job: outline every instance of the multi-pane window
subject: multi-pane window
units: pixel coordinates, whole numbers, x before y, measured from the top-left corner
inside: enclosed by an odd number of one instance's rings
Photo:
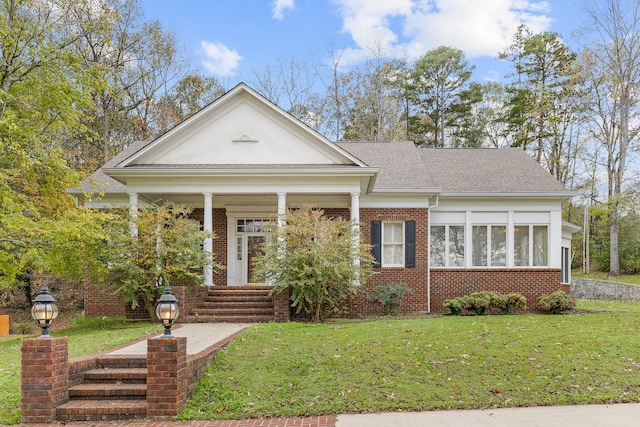
[[[506,226],[502,225],[474,225],[472,228],[472,266],[506,266]]]
[[[464,225],[437,225],[431,227],[431,247],[430,254],[432,266],[438,266],[461,267],[465,265],[465,252],[464,229]]]
[[[404,222],[392,222],[384,221],[382,224],[382,266],[404,266]]]
[[[522,225],[516,225],[514,229],[514,266],[548,266],[548,226]]]

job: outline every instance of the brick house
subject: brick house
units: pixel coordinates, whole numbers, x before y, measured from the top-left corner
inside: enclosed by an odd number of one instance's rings
[[[328,215],[356,220],[365,241],[374,245],[377,273],[348,304],[349,317],[381,313],[381,308],[365,299],[373,287],[392,282],[406,282],[413,290],[400,307],[403,313],[441,313],[443,300],[481,290],[522,293],[534,311],[536,296],[560,289],[570,280],[570,238],[575,229],[561,220],[561,203],[573,195],[521,149],[419,149],[410,142],[331,142],[241,83],[213,103],[157,139],[132,144],[88,178],[79,189],[69,190],[82,199],[83,191],[98,187],[105,192],[103,197],[83,200],[85,207],[104,208],[127,205],[134,209],[142,203],[166,199],[191,206],[205,229],[214,231],[216,239],[203,243],[226,268],[215,275],[204,269],[205,287],[245,290],[266,287],[252,279],[251,260],[265,238],[263,223],[284,210],[308,203],[324,209]],[[100,298],[100,285],[88,284],[85,305],[88,315],[114,314],[113,307]]]

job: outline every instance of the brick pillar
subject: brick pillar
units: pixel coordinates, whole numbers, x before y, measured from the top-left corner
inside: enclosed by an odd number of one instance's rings
[[[289,291],[288,289],[287,289],[279,293],[272,295],[272,299],[274,307],[274,320],[277,322],[288,322],[290,319]]]
[[[147,415],[153,419],[167,419],[175,416],[186,407],[186,398],[187,360],[186,347],[187,339],[183,337],[161,337],[148,339],[147,356]]]
[[[56,408],[62,404],[68,401],[68,338],[63,338],[42,338],[26,339],[22,341],[21,397],[22,423],[52,423],[56,417]]]

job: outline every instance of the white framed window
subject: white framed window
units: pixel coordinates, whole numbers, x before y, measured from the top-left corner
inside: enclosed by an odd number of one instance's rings
[[[507,261],[506,244],[507,246],[506,225],[472,225],[472,265],[479,267],[489,266],[494,267],[506,266]]]
[[[548,245],[548,225],[515,225],[514,230],[514,266],[519,266],[523,267],[532,266],[549,266]]]
[[[400,221],[382,221],[382,267],[403,267],[404,265],[405,244],[404,239],[404,222]]]
[[[465,229],[464,225],[432,225],[430,236],[431,243],[430,254],[431,266],[461,267],[465,267]]]

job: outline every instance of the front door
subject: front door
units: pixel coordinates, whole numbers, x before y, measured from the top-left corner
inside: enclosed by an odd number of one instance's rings
[[[247,283],[253,284],[254,283],[259,283],[264,284],[264,281],[259,280],[254,274],[254,261],[255,257],[261,253],[262,246],[265,240],[265,234],[260,234],[258,235],[246,235],[246,249],[247,253],[246,260],[246,271]]]

